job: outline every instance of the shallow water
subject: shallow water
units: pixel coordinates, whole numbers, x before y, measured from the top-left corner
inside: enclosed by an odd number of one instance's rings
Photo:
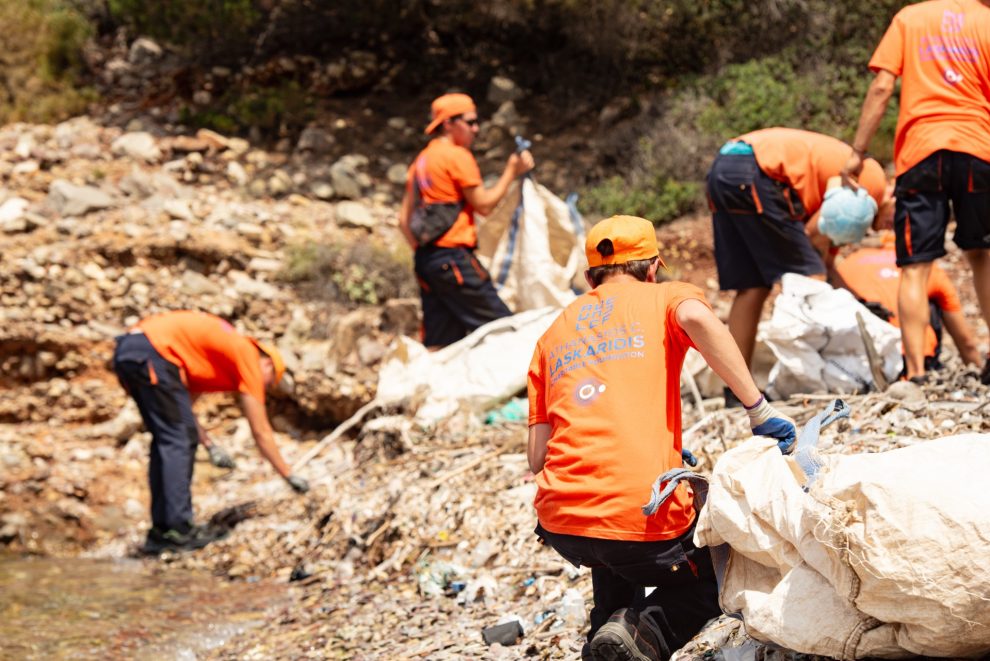
[[[26,558],[0,556],[0,659],[104,659],[195,660],[207,651],[218,648],[242,632],[266,623],[266,611],[288,600],[286,587],[267,583],[231,583],[212,576],[170,568],[151,561]]]

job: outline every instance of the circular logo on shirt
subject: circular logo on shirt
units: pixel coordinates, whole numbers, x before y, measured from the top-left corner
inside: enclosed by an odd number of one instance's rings
[[[945,81],[951,85],[955,85],[963,81],[963,76],[951,68],[946,68],[943,74]]]
[[[597,379],[587,379],[577,384],[574,393],[574,397],[577,404],[584,406],[591,403],[607,390],[606,385]]]

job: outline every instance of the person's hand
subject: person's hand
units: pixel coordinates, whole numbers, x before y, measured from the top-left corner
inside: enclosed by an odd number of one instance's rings
[[[853,149],[850,155],[840,173],[841,185],[854,190],[859,190],[858,178],[863,169],[864,163],[864,153]]]
[[[514,174],[514,178],[517,178],[532,170],[535,166],[535,160],[532,154],[529,150],[525,150],[520,153],[511,155],[508,160],[508,167],[512,168]]]
[[[210,463],[214,466],[227,469],[234,469],[236,464],[230,455],[221,447],[215,444],[211,444],[207,449],[209,457]]]
[[[301,477],[296,475],[290,475],[285,477],[286,481],[296,493],[303,494],[309,491],[310,487],[308,481]]]
[[[777,444],[782,454],[788,454],[791,450],[796,439],[797,432],[794,420],[780,413],[766,401],[765,397],[761,396],[758,402],[751,407],[745,407],[750,420],[751,429],[754,435],[770,437],[777,440]]]

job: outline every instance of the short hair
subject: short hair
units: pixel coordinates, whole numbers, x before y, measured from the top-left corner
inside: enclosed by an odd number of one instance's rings
[[[609,277],[620,274],[628,274],[640,281],[645,281],[649,270],[652,264],[658,261],[658,257],[653,257],[648,259],[634,260],[619,264],[610,264],[589,268],[589,277],[593,282],[595,287],[601,285],[604,280]]]

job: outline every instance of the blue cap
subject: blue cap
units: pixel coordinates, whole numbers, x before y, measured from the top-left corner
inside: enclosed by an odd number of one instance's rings
[[[862,240],[876,215],[878,207],[876,202],[863,187],[855,191],[846,187],[839,187],[826,192],[820,211],[818,227],[820,232],[825,235],[836,245],[856,243]]]

